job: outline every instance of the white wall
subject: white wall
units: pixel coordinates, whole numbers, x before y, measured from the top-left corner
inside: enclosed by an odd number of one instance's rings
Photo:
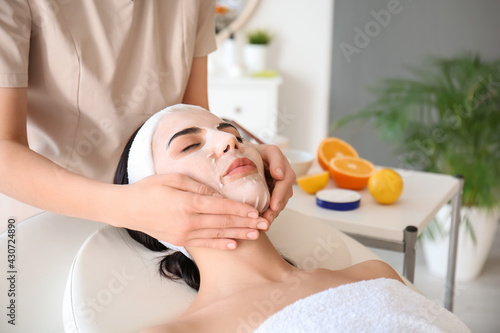
[[[334,30],[330,120],[336,120],[343,116],[357,111],[373,99],[366,89],[383,78],[404,76],[403,65],[420,64],[425,57],[429,55],[450,57],[468,51],[477,52],[485,59],[500,59],[500,1],[494,0],[412,0],[335,0],[335,21]],[[396,167],[400,164],[394,151],[397,144],[380,140],[378,135],[367,125],[356,123],[331,133],[348,141],[357,149],[361,156],[377,164]],[[397,9],[386,26],[381,28],[365,46],[355,30],[356,26],[364,31],[366,26],[375,20],[370,11],[379,12],[388,8],[389,4],[398,5]],[[341,43],[355,46],[357,41],[359,53],[342,52]]]
[[[279,132],[289,138],[291,148],[304,149],[315,153],[318,144],[326,136],[327,130],[329,104],[333,10],[333,0],[261,0],[253,16],[241,30],[240,37],[247,31],[256,28],[265,28],[272,32],[274,36],[271,46],[270,67],[279,71],[283,79],[283,83],[280,88],[279,105],[281,120],[279,120]]]

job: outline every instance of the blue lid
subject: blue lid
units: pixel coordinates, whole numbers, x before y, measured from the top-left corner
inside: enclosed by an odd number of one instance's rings
[[[358,192],[349,190],[341,189],[325,189],[327,190],[322,190],[316,193],[316,204],[323,208],[334,210],[343,211],[347,211],[356,209],[359,207],[361,198],[360,194]]]

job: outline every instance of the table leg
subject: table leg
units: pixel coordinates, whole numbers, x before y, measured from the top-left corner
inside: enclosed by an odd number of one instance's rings
[[[458,240],[460,220],[461,220],[460,213],[462,197],[462,192],[464,180],[463,176],[458,175],[459,183],[460,183],[459,188],[456,194],[453,198],[452,205],[452,218],[451,222],[449,243],[448,262],[446,280],[445,290],[444,307],[450,311],[453,311],[454,293],[455,284],[456,262]]]
[[[403,270],[403,274],[412,284],[414,281],[414,276],[416,260],[416,251],[417,233],[418,229],[414,226],[406,226],[404,233],[404,257]]]

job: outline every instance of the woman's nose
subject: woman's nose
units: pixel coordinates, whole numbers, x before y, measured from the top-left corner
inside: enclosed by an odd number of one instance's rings
[[[226,153],[230,152],[236,149],[239,149],[238,144],[238,142],[235,136],[231,134],[224,132],[220,132],[214,137],[215,143],[214,147],[215,149],[214,153],[215,152],[217,156],[221,156]]]

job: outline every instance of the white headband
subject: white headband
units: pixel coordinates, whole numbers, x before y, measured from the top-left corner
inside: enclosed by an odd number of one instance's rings
[[[130,185],[144,178],[156,174],[155,170],[152,152],[152,142],[153,136],[158,125],[161,120],[166,113],[183,108],[198,108],[206,110],[197,106],[182,104],[178,104],[166,108],[156,113],[147,120],[138,131],[134,139],[130,148],[127,164],[128,180]],[[188,252],[184,247],[178,246],[159,240],[164,245],[173,250],[182,252],[187,257],[192,260],[192,258]]]

